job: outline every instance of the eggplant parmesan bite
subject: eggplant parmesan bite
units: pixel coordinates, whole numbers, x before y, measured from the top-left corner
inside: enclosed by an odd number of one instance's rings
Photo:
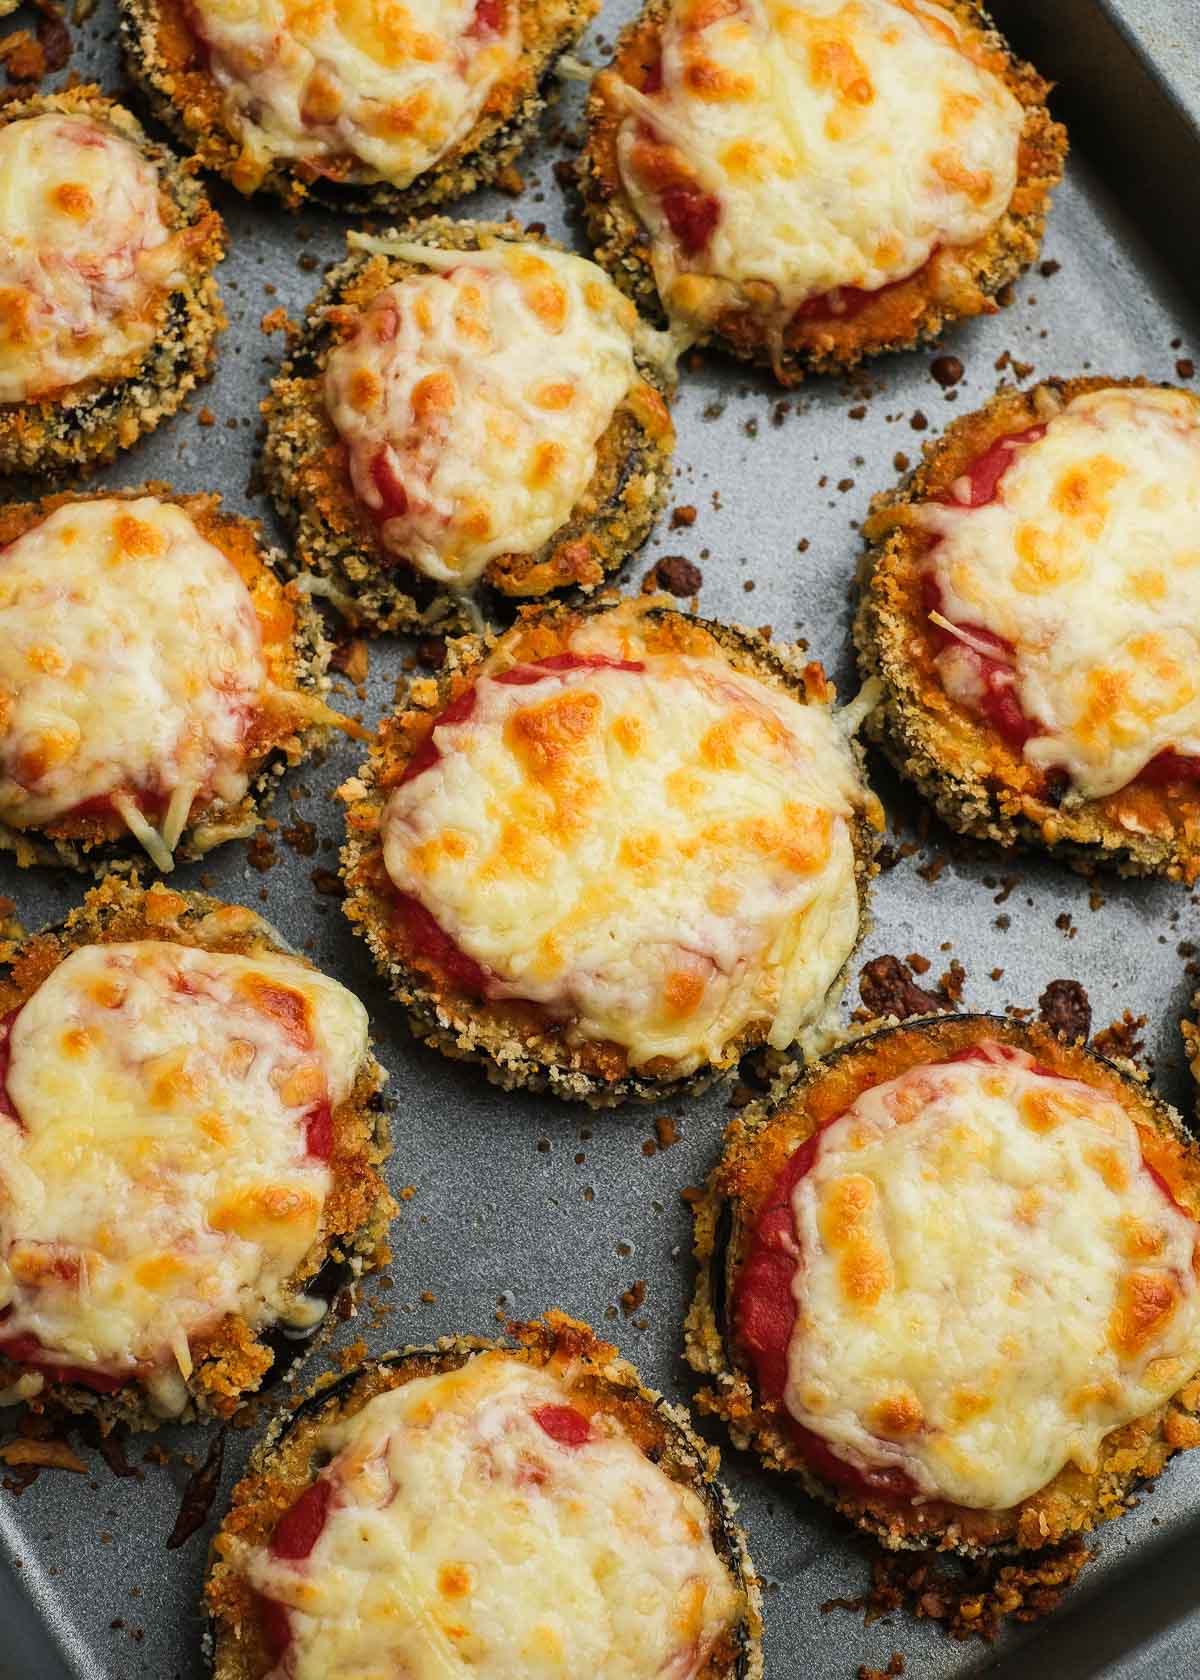
[[[102,1429],[231,1414],[277,1363],[290,1364],[324,1317],[327,1294],[386,1260],[385,1231],[394,1206],[378,1173],[389,1139],[379,1095],[385,1076],[371,1054],[365,1009],[349,991],[288,949],[256,913],[203,896],[108,877],[58,929],[31,936],[0,967],[0,1399],[94,1413]]]
[[[53,861],[101,873],[114,862],[145,856],[167,873],[177,857],[196,859],[224,841],[251,835],[285,765],[297,763],[344,720],[323,699],[328,651],[316,612],[296,586],[283,584],[272,569],[281,556],[262,547],[259,522],[221,512],[217,496],[180,496],[154,483],[141,490],[105,495],[64,495],[0,508],[0,849],[13,850],[20,865]]]
[[[760,1680],[760,1588],[728,1495],[716,1480],[719,1455],[696,1436],[685,1413],[642,1385],[634,1368],[584,1326],[552,1310],[541,1322],[510,1326],[516,1345],[463,1336],[383,1356],[337,1380],[325,1378],[295,1408],[276,1419],[253,1456],[213,1547],[206,1597],[212,1624],[215,1680],[323,1680],[331,1674],[401,1673],[413,1680],[559,1680]]]
[[[224,253],[224,226],[192,176],[166,148],[151,141],[131,114],[92,86],[10,100],[0,108],[0,472],[50,474],[91,469],[155,429],[213,369],[216,337],[226,324],[213,272]]]
[[[1051,1546],[1122,1513],[1136,1484],[1159,1474],[1175,1450],[1200,1443],[1200,1152],[1176,1115],[1131,1075],[1041,1026],[986,1016],[943,1016],[880,1029],[810,1066],[774,1109],[746,1109],[728,1128],[724,1155],[696,1209],[697,1290],[687,1324],[687,1358],[715,1384],[700,1401],[725,1419],[733,1438],[894,1549],[929,1547],[970,1553]]]
[[[872,505],[855,634],[864,671],[882,679],[883,698],[870,724],[889,756],[953,828],[1007,845],[1028,842],[1062,850],[1076,862],[1193,881],[1200,866],[1200,400],[1190,392],[1133,381],[1048,381],[1025,393],[1004,387],[983,409],[954,423],[900,488]]]
[[[622,32],[612,65],[595,78],[589,102],[589,137],[578,176],[597,259],[647,310],[665,315],[685,337],[769,366],[783,384],[936,338],[949,321],[997,310],[997,296],[1037,255],[1051,192],[1061,175],[1067,137],[1044,106],[1048,86],[1031,67],[1015,59],[975,0],[648,0],[638,18]]]
[[[268,0],[119,0],[126,71],[145,94],[155,114],[201,161],[245,194],[268,191],[294,209],[310,195],[337,210],[409,215],[501,180],[531,137],[545,102],[541,94],[560,55],[576,41],[598,9],[598,0],[422,0],[419,5],[381,4],[374,0],[324,0],[318,4]]]
[[[478,622],[477,592],[521,601],[571,587],[590,593],[644,542],[668,488],[674,432],[665,401],[674,375],[660,335],[643,326],[634,307],[595,265],[517,227],[436,218],[378,239],[350,235],[351,255],[331,272],[264,408],[268,423],[263,474],[277,506],[295,535],[295,559],[343,611],[375,629]]]
[[[531,609],[499,640],[456,642],[441,679],[414,682],[405,708],[383,723],[369,762],[340,792],[349,807],[345,907],[420,1037],[448,1055],[481,1062],[490,1079],[604,1106],[696,1086],[735,1066],[742,1053],[760,1046],[779,1056],[822,1045],[863,923],[881,811],[861,777],[854,708],[833,712],[834,691],[820,668],[746,630],[701,621],[646,597],[587,610]]]

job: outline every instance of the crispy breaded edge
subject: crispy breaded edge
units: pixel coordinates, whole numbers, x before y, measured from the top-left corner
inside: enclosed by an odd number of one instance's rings
[[[295,541],[289,565],[293,572],[315,574],[330,585],[330,603],[374,632],[428,628],[469,630],[478,621],[470,603],[383,549],[371,518],[347,484],[336,502],[322,496],[313,475],[320,458],[338,442],[323,399],[323,374],[328,355],[348,334],[325,317],[374,263],[381,265],[378,290],[422,269],[417,265],[359,250],[331,269],[262,406],[268,424],[261,463],[264,482]],[[669,489],[674,433],[664,409],[665,431],[657,436],[630,404],[621,403],[599,441],[593,478],[564,524],[532,556],[497,556],[480,579],[488,608],[565,589],[588,595],[623,567],[647,540]],[[495,224],[434,217],[396,231],[405,239],[449,250],[477,250],[500,240],[566,248],[541,236],[528,234],[516,223]],[[670,395],[671,385],[662,368],[634,347],[637,374],[662,398]]]
[[[523,48],[517,81],[507,102],[494,110],[487,107],[472,129],[441,158],[403,188],[373,177],[365,167],[340,182],[307,175],[296,160],[278,158],[258,189],[294,210],[310,198],[338,212],[405,218],[417,215],[502,180],[534,136],[559,57],[575,44],[599,8],[599,0],[519,0]],[[119,0],[120,36],[126,72],[139,89],[153,114],[203,165],[237,184],[237,166],[242,147],[231,130],[195,99],[189,81],[202,76],[209,82],[211,107],[222,103],[216,86],[195,63],[182,76],[165,61],[158,37],[162,16],[157,0]]]
[[[329,738],[329,724],[315,721],[297,728],[268,752],[242,800],[234,807],[212,800],[182,832],[174,851],[175,861],[196,861],[227,840],[252,836],[262,822],[284,773],[312,756]],[[154,865],[132,832],[111,840],[55,836],[36,829],[21,829],[0,821],[0,851],[12,852],[19,867],[59,864],[100,879],[111,871],[122,873]],[[262,566],[277,578],[288,569],[283,551],[263,546],[260,520],[220,511],[220,497],[180,494],[166,483],[155,481],[124,490],[54,494],[34,504],[7,504],[6,515],[29,514],[29,529],[60,506],[73,502],[106,499],[132,500],[147,495],[174,503],[188,513],[195,509],[212,509],[219,525],[251,534]],[[322,697],[331,687],[326,673],[331,650],[318,612],[304,592],[288,584],[287,597],[294,613],[294,687],[299,693]]]
[[[157,882],[143,891],[138,881],[109,876],[58,926],[27,938],[0,962],[0,1017],[19,1007],[49,973],[74,950],[92,944],[152,939],[247,956],[259,952],[285,955],[314,973],[316,967],[291,948],[257,913],[197,892],[181,892]],[[378,1171],[390,1152],[389,1125],[381,1094],[387,1076],[369,1049],[349,1098],[334,1110],[333,1181],[322,1217],[323,1231],[289,1281],[299,1297],[327,1266],[351,1285],[388,1262],[386,1233],[396,1207]],[[182,1418],[160,1419],[143,1387],[135,1381],[113,1394],[101,1394],[80,1385],[50,1379],[27,1403],[36,1412],[52,1407],[93,1415],[104,1434],[121,1424],[131,1429],[154,1429],[161,1423],[230,1417],[277,1363],[277,1355],[267,1343],[271,1325],[254,1330],[245,1319],[231,1314],[204,1340],[193,1341],[194,1370],[186,1382],[190,1403]],[[306,1341],[289,1339],[286,1364],[297,1365],[322,1337],[320,1333]],[[26,1369],[0,1356],[0,1388],[16,1381]],[[332,1329],[332,1314],[327,1314],[322,1332]]]
[[[950,700],[936,680],[923,676],[913,663],[913,651],[925,638],[925,612],[911,584],[922,541],[906,522],[906,512],[943,488],[996,437],[1048,420],[1076,396],[1103,389],[1147,386],[1146,379],[1048,379],[1023,392],[1004,384],[982,409],[957,419],[941,437],[925,445],[923,461],[895,489],[876,496],[864,529],[866,547],[859,566],[860,600],[852,630],[862,672],[883,682],[883,698],[865,726],[892,762],[954,830],[1008,847],[1027,846],[1050,850],[1085,873],[1101,865],[1125,875],[1154,875],[1191,882],[1200,870],[1200,802],[1165,816],[1154,833],[1146,829],[1143,810],[1126,826],[1118,818],[1124,792],[1075,805],[1050,803],[1041,787],[1043,779],[990,728]]]
[[[772,370],[782,386],[796,385],[809,373],[832,373],[854,367],[866,357],[934,342],[953,321],[998,310],[1006,288],[1038,257],[1052,190],[1060,181],[1067,149],[1066,129],[1052,119],[1045,104],[1050,85],[1015,55],[977,0],[935,0],[1004,58],[1006,84],[1025,110],[1017,185],[1006,211],[981,239],[958,253],[961,274],[954,299],[932,293],[920,270],[854,318],[841,322],[792,321],[777,344],[767,322],[750,311],[729,310],[698,343]],[[650,242],[623,186],[616,158],[616,135],[625,115],[598,77],[588,100],[588,139],[575,177],[596,259],[652,320],[667,320],[650,263]],[[673,0],[647,0],[642,12],[618,37],[612,64],[656,35],[670,12]]]
[[[170,291],[156,338],[138,365],[115,376],[85,381],[52,398],[0,405],[0,472],[45,475],[92,471],[155,430],[163,420],[175,414],[197,385],[210,377],[215,364],[217,335],[228,325],[213,272],[225,252],[225,227],[189,168],[167,148],[151,140],[130,112],[90,85],[13,100],[0,105],[0,125],[54,111],[82,115],[109,126],[136,147],[158,173],[161,187],[173,210],[175,227],[187,226],[204,231],[182,281]]]
[[[509,1325],[510,1342],[467,1336],[440,1338],[436,1343],[385,1353],[343,1376],[325,1375],[294,1406],[277,1415],[251,1456],[245,1476],[233,1491],[230,1509],[212,1544],[205,1599],[210,1618],[207,1643],[215,1680],[262,1680],[270,1665],[254,1611],[253,1592],[237,1565],[238,1550],[266,1542],[281,1515],[313,1479],[313,1449],[326,1425],[358,1412],[370,1399],[409,1380],[458,1368],[481,1352],[498,1351],[537,1366],[550,1366],[600,1410],[612,1411],[669,1478],[693,1489],[705,1504],[713,1546],[741,1595],[741,1616],[723,1651],[710,1656],[697,1680],[762,1680],[761,1588],[731,1496],[718,1480],[719,1452],[698,1438],[687,1412],[641,1382],[635,1367],[584,1325],[551,1308],[540,1321]]]
[[[762,1023],[752,1026],[729,1046],[720,1066],[708,1064],[683,1077],[656,1077],[631,1071],[612,1081],[584,1068],[578,1052],[546,1036],[532,1042],[515,1034],[462,994],[446,995],[422,972],[398,960],[386,934],[394,911],[391,897],[372,888],[369,865],[379,852],[377,832],[386,799],[378,780],[391,752],[386,723],[366,762],[341,792],[348,805],[347,840],[341,855],[341,874],[348,888],[342,907],[356,932],[366,940],[378,968],[405,1011],[413,1036],[451,1058],[481,1065],[489,1081],[505,1089],[529,1089],[604,1109],[635,1099],[650,1101],[694,1093],[735,1074],[739,1057],[762,1044]],[[679,618],[709,633],[736,669],[747,672],[803,704],[814,703],[814,682],[827,696],[832,693],[819,666],[806,665],[798,649],[769,643],[755,631],[681,614],[658,598],[645,609],[657,616]],[[852,821],[860,918],[855,944],[826,996],[825,1010],[831,1010],[843,992],[853,958],[869,924],[869,885],[875,873],[882,815],[863,775],[864,808]],[[400,705],[418,713],[437,716],[503,638],[464,637],[449,644],[447,662],[437,680],[411,686]],[[621,604],[615,597],[607,596],[578,607],[559,605],[523,609],[517,628],[534,624],[564,625]],[[798,1049],[765,1053],[769,1063],[781,1064]],[[861,773],[864,757],[856,741],[851,745]]]
[[[935,1549],[968,1555],[1032,1551],[1057,1544],[1122,1515],[1138,1486],[1158,1475],[1175,1452],[1200,1443],[1200,1375],[1193,1375],[1165,1405],[1105,1437],[1094,1474],[1067,1465],[1045,1488],[1006,1513],[982,1513],[934,1501],[908,1507],[859,1497],[826,1483],[809,1468],[777,1419],[778,1403],[760,1403],[753,1377],[733,1344],[728,1307],[757,1210],[743,1211],[737,1185],[766,1134],[801,1117],[799,1142],[816,1128],[804,1111],[806,1098],[831,1073],[839,1073],[899,1035],[920,1036],[929,1046],[929,1060],[942,1059],[984,1036],[1030,1051],[1042,1062],[1092,1084],[1101,1083],[1133,1100],[1140,1120],[1177,1146],[1192,1170],[1189,1213],[1200,1219],[1200,1150],[1175,1110],[1148,1090],[1133,1064],[1109,1062],[1079,1045],[1066,1045],[1044,1026],[988,1015],[937,1014],[888,1025],[870,1024],[862,1035],[807,1067],[780,1101],[752,1104],[727,1125],[722,1156],[693,1207],[697,1282],[685,1325],[685,1359],[712,1384],[696,1395],[698,1410],[721,1417],[737,1447],[756,1453],[766,1468],[784,1473],[891,1550]]]

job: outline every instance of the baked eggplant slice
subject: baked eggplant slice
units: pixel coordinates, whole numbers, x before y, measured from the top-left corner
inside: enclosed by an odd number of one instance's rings
[[[1200,400],[1191,392],[1131,380],[1049,380],[1025,392],[1005,387],[982,409],[955,422],[898,489],[872,504],[855,634],[863,670],[883,682],[882,702],[869,723],[888,755],[953,828],[1010,846],[1023,842],[1055,849],[1079,864],[1193,881],[1200,868],[1200,602],[1194,577],[1200,544]]]
[[[810,1066],[774,1109],[749,1107],[729,1125],[723,1157],[696,1208],[697,1289],[686,1327],[687,1359],[714,1383],[700,1403],[724,1418],[733,1438],[893,1549],[930,1547],[970,1554],[1049,1547],[1120,1515],[1137,1485],[1158,1475],[1175,1451],[1200,1443],[1200,1151],[1176,1114],[1132,1074],[1041,1026],[981,1015],[937,1016],[874,1031]]]
[[[0,966],[0,1379],[4,1399],[92,1414],[102,1430],[231,1415],[277,1364],[291,1365],[324,1318],[327,1294],[386,1261],[385,1232],[394,1207],[378,1173],[389,1139],[379,1094],[386,1076],[371,1054],[365,1010],[351,993],[288,949],[256,913],[205,896],[108,878],[61,927],[27,938]]]
[[[455,641],[441,679],[413,682],[405,706],[383,724],[368,764],[340,790],[349,807],[345,912],[368,943],[417,1035],[447,1055],[481,1062],[492,1081],[605,1105],[693,1088],[734,1067],[742,1053],[761,1046],[778,1056],[827,1044],[827,1025],[861,932],[881,813],[861,774],[853,708],[834,713],[834,692],[820,667],[743,629],[702,621],[647,596],[583,609],[530,609],[499,639]]]
[[[221,511],[217,496],[180,496],[161,483],[114,494],[63,495],[0,508],[0,849],[12,850],[20,864],[52,862],[94,872],[146,856],[165,873],[177,857],[195,859],[225,840],[252,835],[286,765],[296,765],[345,720],[324,703],[328,646],[308,597],[276,575],[279,553],[262,548],[259,522]]]
[[[92,85],[12,99],[0,107],[0,449],[0,472],[45,474],[90,471],[159,426],[212,371],[217,336],[226,324],[213,271],[224,254],[224,227],[194,178],[165,147],[151,141],[131,114]]]
[[[955,320],[997,310],[999,294],[1037,257],[1051,191],[1061,176],[1067,136],[1046,110],[1047,83],[1012,53],[975,0],[802,0],[783,8],[759,0],[651,0],[619,37],[612,65],[594,79],[588,107],[588,139],[578,177],[596,258],[650,315],[669,319],[681,335],[771,368],[782,384],[796,384],[806,372],[847,369],[869,355],[932,341]]]
[[[265,482],[294,536],[294,563],[345,613],[375,630],[478,625],[480,593],[493,606],[572,588],[590,594],[645,542],[669,485],[674,432],[666,405],[674,374],[660,335],[642,326],[632,305],[595,265],[517,227],[435,218],[377,239],[350,235],[351,255],[330,273],[266,403]]]
[[[213,1680],[259,1680],[282,1671],[297,1680],[338,1672],[382,1672],[399,1661],[412,1680],[461,1672],[482,1680],[574,1674],[609,1680],[757,1680],[761,1675],[759,1585],[728,1495],[716,1480],[718,1454],[695,1435],[686,1414],[643,1385],[633,1367],[583,1325],[551,1310],[540,1322],[512,1326],[514,1344],[461,1336],[383,1356],[337,1380],[323,1379],[300,1404],[277,1418],[254,1453],[214,1545],[206,1599],[213,1622]]]
[[[598,9],[597,0],[432,0],[417,12],[363,0],[341,0],[335,5],[297,7],[284,0],[121,0],[121,34],[127,72],[144,94],[158,119],[209,168],[228,178],[242,193],[269,192],[294,208],[310,196],[337,210],[406,217],[504,179],[535,130],[556,61],[578,38]]]

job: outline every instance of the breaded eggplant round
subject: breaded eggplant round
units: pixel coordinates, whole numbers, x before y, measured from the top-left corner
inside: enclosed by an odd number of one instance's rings
[[[729,1496],[716,1479],[719,1455],[696,1436],[686,1413],[643,1385],[633,1367],[585,1326],[551,1310],[543,1321],[509,1326],[515,1343],[461,1336],[383,1356],[336,1380],[325,1377],[297,1406],[278,1417],[255,1452],[214,1543],[206,1599],[212,1622],[213,1680],[321,1680],[330,1673],[402,1672],[410,1680],[547,1680],[563,1674],[604,1680],[760,1680],[760,1589]]]
[[[954,320],[996,311],[998,294],[1037,257],[1051,191],[1061,176],[1067,136],[1046,110],[1047,83],[1012,53],[975,0],[788,0],[651,0],[619,37],[612,65],[595,78],[588,105],[589,134],[577,176],[597,259],[649,314],[666,316],[683,336],[771,368],[781,384],[796,384],[807,372],[849,368],[866,356],[932,341]]]
[[[0,472],[50,474],[93,469],[156,428],[212,370],[217,336],[226,324],[213,271],[224,254],[224,226],[190,172],[164,147],[151,141],[131,114],[91,85],[11,100],[0,107],[0,420]]]
[[[294,535],[294,567],[316,577],[334,604],[372,629],[478,624],[477,598],[525,600],[572,587],[591,593],[644,543],[668,489],[674,432],[664,399],[674,379],[659,336],[642,325],[633,306],[595,265],[517,227],[435,218],[378,239],[351,235],[351,255],[330,273],[266,403],[265,482]]]
[[[294,208],[310,196],[339,211],[409,216],[502,180],[535,131],[558,56],[576,41],[598,9],[598,0],[428,0],[417,10],[356,0],[300,6],[289,0],[119,0],[126,70],[147,98],[155,115],[205,164],[246,194],[267,191]]]
[[[743,1052],[762,1046],[777,1058],[823,1045],[863,923],[881,811],[862,778],[853,707],[834,713],[834,692],[820,667],[750,631],[700,620],[645,597],[581,609],[528,609],[498,640],[456,642],[440,679],[413,682],[403,709],[383,723],[367,765],[340,790],[349,807],[345,907],[420,1037],[448,1055],[481,1062],[491,1080],[605,1106],[694,1088],[735,1067]]]
[[[180,496],[162,483],[113,494],[63,495],[0,508],[0,848],[15,852],[19,864],[56,862],[99,874],[114,863],[145,857],[166,873],[176,857],[196,859],[224,841],[252,834],[285,766],[298,763],[345,720],[325,704],[327,648],[316,612],[302,592],[276,575],[280,554],[262,547],[259,522],[221,511],[216,495]]]
[[[1005,387],[981,410],[956,421],[899,489],[872,504],[855,635],[864,672],[882,679],[883,698],[870,726],[895,764],[953,828],[1007,845],[1030,843],[1060,850],[1077,863],[1193,881],[1200,869],[1200,401],[1188,391],[1096,378],[1043,383],[1024,393]]]
[[[232,1414],[279,1361],[290,1364],[322,1320],[331,1288],[385,1261],[384,1234],[394,1206],[378,1174],[389,1140],[379,1094],[386,1076],[371,1055],[365,1009],[351,993],[287,948],[258,914],[208,897],[108,878],[61,927],[27,938],[0,966],[0,1382],[6,1398],[95,1414],[101,1429]]]
[[[728,1126],[724,1154],[695,1210],[699,1280],[687,1327],[687,1359],[714,1382],[700,1403],[723,1417],[733,1438],[893,1549],[932,1547],[970,1554],[1051,1546],[1122,1513],[1136,1485],[1159,1474],[1175,1450],[1200,1443],[1200,1152],[1177,1115],[1132,1075],[1039,1025],[968,1015],[932,1017],[872,1032],[809,1067],[776,1107],[747,1109]]]

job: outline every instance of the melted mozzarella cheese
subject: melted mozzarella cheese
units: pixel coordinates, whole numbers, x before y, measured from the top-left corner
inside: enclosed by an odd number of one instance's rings
[[[856,939],[859,915],[851,822],[865,801],[846,735],[826,707],[800,703],[713,657],[645,651],[635,614],[617,612],[587,621],[570,639],[571,653],[644,662],[644,671],[588,668],[551,672],[522,687],[482,678],[471,718],[433,730],[441,759],[392,793],[382,819],[386,867],[395,886],[419,899],[463,951],[491,972],[490,996],[529,998],[564,1020],[576,1036],[621,1044],[635,1066],[668,1057],[677,1073],[731,1059],[733,1042],[751,1021],[768,1022],[770,1044],[783,1049],[815,1022]]]
[[[386,247],[390,253],[428,269],[385,288],[367,307],[352,338],[328,358],[325,383],[327,409],[348,450],[354,491],[377,519],[385,546],[433,578],[467,585],[500,553],[533,554],[566,522],[596,469],[596,444],[637,377],[632,351],[637,312],[595,265],[570,254],[500,241],[484,251],[459,253],[400,243]]]
[[[0,402],[13,403],[56,394],[87,379],[113,375],[136,366],[155,340],[166,288],[182,279],[183,242],[163,225],[157,172],[128,139],[93,118],[67,113],[47,113],[0,126]]]
[[[126,1374],[139,1362],[159,1373],[152,1389],[166,1406],[183,1404],[171,1359],[185,1378],[190,1372],[189,1338],[234,1312],[254,1326],[281,1318],[311,1322],[311,1303],[294,1296],[288,1283],[318,1236],[331,1178],[328,1161],[308,1153],[305,1118],[324,1103],[334,1108],[348,1097],[367,1050],[366,1011],[344,987],[286,955],[238,956],[160,942],[82,946],[57,966],[11,1021],[6,1089],[17,1120],[0,1113],[0,1297],[3,1337],[30,1335],[63,1362]]]
[[[1005,210],[1016,182],[1022,108],[945,7],[922,0],[676,0],[662,31],[662,89],[648,97],[618,83],[615,95],[631,108],[617,140],[622,183],[651,238],[651,257],[660,294],[672,313],[703,327],[731,304],[785,317],[801,304],[843,286],[874,290],[912,274],[940,247],[962,247],[977,241]],[[681,188],[715,200],[716,224],[702,250],[683,247],[664,210],[664,195]]]
[[[800,1261],[792,1284],[796,1308],[785,1402],[792,1415],[855,1465],[901,1468],[924,1495],[979,1509],[1006,1510],[1040,1490],[1068,1463],[1092,1470],[1104,1435],[1159,1406],[1200,1367],[1200,1291],[1194,1265],[1200,1229],[1166,1194],[1144,1165],[1137,1129],[1114,1099],[1075,1081],[1046,1076],[1026,1054],[991,1044],[988,1060],[921,1067],[866,1092],[823,1131],[813,1169],[798,1182],[791,1200]]]
[[[88,801],[145,792],[166,800],[179,789],[188,806],[195,793],[211,793],[229,805],[244,797],[248,781],[243,741],[249,715],[262,704],[269,683],[258,620],[248,590],[230,561],[202,535],[182,508],[144,496],[135,500],[102,499],[65,504],[0,553],[0,820],[17,827],[43,826]]]
[[[1043,438],[1015,451],[994,501],[975,509],[930,503],[919,510],[921,526],[939,538],[930,561],[950,621],[981,625],[1013,644],[1016,687],[1023,710],[1046,730],[1026,743],[1024,757],[1041,768],[1066,767],[1078,796],[1097,798],[1128,784],[1159,751],[1169,747],[1188,755],[1200,753],[1200,405],[1187,393],[1165,389],[1116,388],[1077,397],[1049,423]],[[969,705],[972,695],[953,682],[958,661],[943,661],[949,691]]]
[[[446,155],[477,123],[498,83],[515,71],[521,50],[519,7],[509,0],[493,8],[470,0],[195,0],[188,13],[208,50],[210,69],[225,98],[226,114],[243,149],[236,178],[243,191],[256,188],[277,158],[297,160],[340,177],[339,160],[350,159],[356,175],[404,187]]]
[[[701,1499],[648,1461],[613,1418],[599,1414],[582,1445],[560,1445],[537,1422],[537,1409],[570,1405],[570,1391],[556,1378],[498,1353],[483,1353],[455,1372],[416,1379],[373,1399],[356,1414],[323,1430],[320,1446],[336,1455],[324,1474],[334,1488],[328,1519],[308,1560],[289,1564],[261,1549],[248,1554],[246,1573],[255,1589],[288,1606],[292,1640],[287,1657],[288,1680],[354,1680],[401,1673],[409,1680],[577,1680],[692,1680],[721,1634],[739,1619],[740,1597],[714,1551]]]

